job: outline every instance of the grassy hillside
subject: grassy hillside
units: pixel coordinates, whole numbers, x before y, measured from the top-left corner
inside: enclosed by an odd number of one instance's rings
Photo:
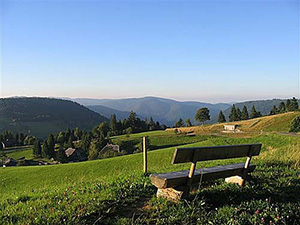
[[[296,194],[300,187],[299,170],[300,150],[299,152],[300,141],[298,137],[283,136],[275,134],[265,134],[246,138],[239,138],[208,136],[196,136],[198,142],[186,146],[200,146],[221,145],[262,142],[263,146],[262,154],[253,161],[259,165],[253,176],[255,177],[243,189],[218,181],[205,184],[202,189],[194,194],[195,201],[183,202],[175,204],[154,198],[155,189],[150,183],[148,177],[142,176],[142,154],[129,155],[107,159],[70,164],[36,167],[0,168],[0,179],[3,183],[0,187],[0,221],[15,223],[34,223],[38,224],[55,223],[109,224],[154,223],[164,224],[169,223],[180,223],[187,224],[196,223],[205,224],[209,223],[218,224],[243,224],[262,223],[261,219],[280,224],[292,224],[300,219],[299,208],[300,197]],[[171,160],[175,147],[169,147],[149,152],[149,169],[151,173],[172,171],[190,168],[188,164],[171,165]],[[150,132],[149,138],[153,143],[156,137],[161,137],[161,141],[155,140],[161,145],[167,142],[169,138],[178,137],[167,132],[160,132]],[[198,166],[208,166],[227,163],[227,161],[200,162]],[[239,162],[244,159],[235,159],[230,162]],[[129,138],[140,138],[136,135]]]
[[[8,130],[30,134],[40,137],[44,137],[51,133],[59,132],[68,128],[68,127],[73,128],[78,127],[88,130],[106,120],[106,118],[96,113],[77,103],[71,101],[46,98],[5,98],[0,100],[0,133],[4,130]]]
[[[223,132],[225,124],[234,124],[238,125],[238,129],[244,132],[262,132],[260,131],[269,132],[289,132],[291,124],[294,118],[300,116],[300,112],[286,112],[288,113],[278,114],[279,115],[266,116],[258,118],[242,121],[222,123],[218,124],[199,126],[188,127],[178,128],[177,129],[184,132],[189,132],[193,131],[196,133],[214,133]],[[171,133],[174,129],[168,129]]]

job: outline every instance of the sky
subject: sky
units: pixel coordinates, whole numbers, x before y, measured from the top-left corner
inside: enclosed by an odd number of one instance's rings
[[[0,97],[19,96],[34,96],[100,98],[122,98],[152,96],[164,97],[179,100],[193,100],[211,102],[231,102],[248,100],[299,97],[299,17],[299,1],[237,1],[145,1],[57,0],[13,0],[1,0],[1,52]]]

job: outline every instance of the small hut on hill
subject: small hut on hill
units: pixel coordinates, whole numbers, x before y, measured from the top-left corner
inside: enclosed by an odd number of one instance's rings
[[[238,130],[237,129],[238,125],[232,124],[234,125],[224,125],[224,131],[230,132],[234,132]]]

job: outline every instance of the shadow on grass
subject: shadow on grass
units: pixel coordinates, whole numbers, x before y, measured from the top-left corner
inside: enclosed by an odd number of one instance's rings
[[[257,169],[254,172],[252,176],[242,188],[234,184],[226,184],[222,179],[213,183],[218,185],[212,185],[213,182],[204,184],[207,186],[201,190],[196,194],[192,196],[192,199],[202,197],[212,208],[221,207],[227,205],[238,205],[245,201],[260,200],[265,200],[280,203],[296,203],[300,202],[300,197],[299,193],[300,187],[299,171],[291,169],[290,164],[284,163],[266,163],[263,165],[259,165]]]

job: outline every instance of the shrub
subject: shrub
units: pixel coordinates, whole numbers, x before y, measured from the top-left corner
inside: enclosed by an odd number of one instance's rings
[[[291,125],[290,132],[300,132],[300,116],[297,117],[293,120]]]

